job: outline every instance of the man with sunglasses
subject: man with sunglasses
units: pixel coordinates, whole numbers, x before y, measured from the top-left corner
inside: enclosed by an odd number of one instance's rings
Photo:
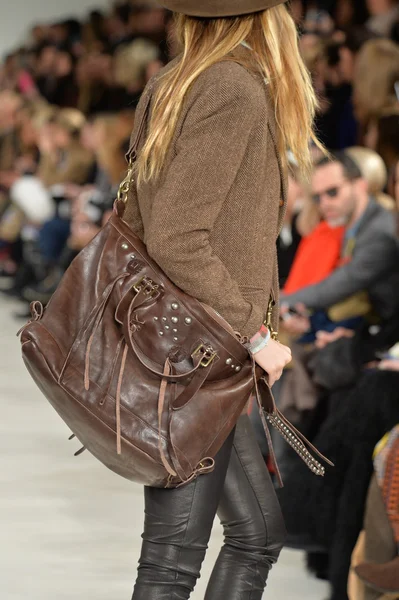
[[[315,311],[326,311],[331,307],[361,291],[367,291],[372,304],[381,318],[389,318],[397,303],[395,291],[392,285],[387,285],[387,281],[399,270],[399,256],[394,217],[383,208],[369,195],[367,182],[362,176],[358,167],[348,154],[341,152],[335,154],[330,158],[323,158],[315,165],[312,181],[312,198],[319,208],[321,217],[333,227],[345,226],[345,233],[339,265],[334,272],[318,284],[308,286],[290,295],[282,295],[282,314],[286,329],[293,334],[304,333],[309,330],[311,324],[306,314],[305,308]],[[296,311],[298,315],[291,315]]]

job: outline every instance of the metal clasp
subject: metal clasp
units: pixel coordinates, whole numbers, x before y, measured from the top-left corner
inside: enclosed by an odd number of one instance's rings
[[[200,363],[202,367],[207,367],[214,361],[217,356],[217,354],[210,345],[206,346],[205,344],[201,343],[194,351],[191,356],[193,358],[201,353],[203,355]]]
[[[278,332],[274,331],[273,329],[272,322],[273,310],[276,304],[273,298],[271,297],[270,297],[268,305],[267,316],[265,322],[264,322],[270,333],[271,337],[274,341],[278,339]]]
[[[159,285],[156,284],[150,279],[145,276],[143,276],[133,285],[133,289],[137,294],[142,292],[147,295],[151,297],[155,296],[158,293]]]
[[[134,165],[132,161],[129,161],[129,167],[127,173],[125,177],[121,183],[118,190],[117,197],[118,201],[123,201],[126,205],[129,191],[132,180]]]

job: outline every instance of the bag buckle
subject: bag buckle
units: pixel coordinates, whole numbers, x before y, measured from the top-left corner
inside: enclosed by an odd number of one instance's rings
[[[206,345],[201,343],[194,351],[191,355],[193,359],[197,355],[202,354],[202,358],[200,362],[202,367],[207,367],[214,361],[217,356],[217,352],[213,350],[213,349],[210,345]]]
[[[159,286],[150,279],[144,276],[143,276],[133,285],[133,289],[137,294],[142,292],[148,296],[153,297],[158,293]]]

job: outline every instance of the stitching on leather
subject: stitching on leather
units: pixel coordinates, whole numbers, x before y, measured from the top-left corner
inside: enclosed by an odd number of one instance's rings
[[[255,490],[252,483],[247,470],[242,460],[239,452],[236,445],[235,441],[233,441],[233,447],[235,450],[237,457],[244,472],[245,476],[252,491],[259,508],[265,527],[266,538],[265,542],[265,546],[268,547],[269,543],[269,530],[267,522],[258,495]]]
[[[193,483],[193,489],[191,502],[190,509],[186,523],[186,527],[181,545],[180,544],[178,555],[176,560],[175,573],[175,582],[172,589],[172,594],[171,599],[173,600],[175,597],[175,588],[177,583],[178,575],[178,567],[185,541],[186,541],[188,528],[192,512],[194,501],[196,489],[198,481],[198,477]]]

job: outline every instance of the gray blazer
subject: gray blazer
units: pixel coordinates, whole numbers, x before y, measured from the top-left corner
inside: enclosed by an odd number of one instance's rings
[[[396,233],[396,224],[392,214],[383,208],[371,198],[369,204],[363,216],[356,237],[356,244],[351,262],[337,269],[333,273],[318,284],[308,286],[297,292],[290,295],[283,295],[281,301],[292,306],[300,302],[312,309],[319,310],[326,309],[360,291],[367,290],[378,302],[380,294],[379,289],[381,283],[384,296],[387,292],[386,282],[399,271],[399,248]]]

